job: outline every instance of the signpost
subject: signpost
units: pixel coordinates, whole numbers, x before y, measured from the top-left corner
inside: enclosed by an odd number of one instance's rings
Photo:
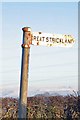
[[[26,120],[26,115],[27,111],[26,113],[27,107],[27,96],[28,82],[28,72],[29,58],[30,45],[32,40],[31,29],[32,28],[26,27],[22,29],[23,31],[23,37],[22,52],[22,59],[21,74],[20,88],[19,103],[19,107],[18,118],[21,120],[21,119],[25,119]]]
[[[27,98],[28,82],[28,73],[29,59],[29,55],[30,47],[31,43],[33,45],[38,45],[49,46],[53,46],[68,47],[72,47],[72,44],[73,46],[75,40],[74,39],[71,35],[54,34],[47,33],[37,32],[33,32],[32,34],[31,29],[30,27],[25,27],[21,30],[23,30],[23,37],[22,52],[22,59],[21,74],[20,89],[19,104],[19,115],[18,113],[19,117],[17,117],[21,120],[21,118],[26,119],[27,115],[26,117],[27,113]]]

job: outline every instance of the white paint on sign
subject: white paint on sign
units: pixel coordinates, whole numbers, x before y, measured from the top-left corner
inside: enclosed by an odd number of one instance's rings
[[[32,39],[32,43],[33,45],[37,45],[50,46],[55,46],[68,47],[72,47],[74,43],[75,40],[74,39],[71,35],[68,35],[56,34],[45,33],[39,32],[33,32],[32,35],[33,35]]]

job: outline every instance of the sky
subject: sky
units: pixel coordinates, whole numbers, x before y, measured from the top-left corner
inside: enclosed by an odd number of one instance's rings
[[[24,1],[20,0],[1,0],[1,2],[79,2],[79,0],[22,0]]]
[[[6,2],[2,4],[2,39],[0,49],[1,53],[0,60],[0,77],[2,81],[2,84],[0,88],[2,91],[2,96],[11,96],[15,97],[16,95],[18,98],[19,94],[20,82],[21,64],[22,50],[21,46],[23,37],[23,33],[22,28],[27,26],[31,28],[33,32],[39,32],[39,31],[47,33],[65,34],[69,34],[73,35],[75,39],[75,43],[73,47],[70,48],[54,47],[35,46],[31,45],[30,51],[29,64],[29,68],[28,89],[28,96],[33,95],[41,92],[42,91],[53,91],[68,90],[72,91],[75,90],[75,92],[78,88],[78,3],[76,2],[71,2],[67,3],[63,2],[51,2],[53,3],[47,2],[40,3],[34,2],[36,3],[32,2],[31,3],[27,2],[17,2],[9,3]]]

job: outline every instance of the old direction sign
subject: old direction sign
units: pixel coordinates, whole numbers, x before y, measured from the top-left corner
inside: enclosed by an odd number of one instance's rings
[[[32,45],[36,45],[49,46],[54,46],[67,47],[72,47],[75,41],[73,37],[71,35],[67,35],[63,34],[65,35],[59,34],[55,34],[47,33],[37,32],[33,32],[32,35]]]

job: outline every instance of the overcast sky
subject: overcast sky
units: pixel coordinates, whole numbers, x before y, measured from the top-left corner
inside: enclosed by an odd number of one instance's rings
[[[2,88],[0,88],[1,89],[3,89],[3,95],[16,96],[20,95],[19,94],[20,77],[21,67],[21,61],[22,49],[21,47],[23,35],[22,28],[26,26],[32,27],[31,28],[33,32],[37,32],[41,31],[46,33],[67,34],[73,35],[75,39],[75,43],[73,47],[69,48],[54,47],[34,46],[31,45],[30,51],[29,66],[29,80],[28,78],[29,83],[28,90],[28,94],[31,95],[35,94],[41,91],[47,91],[68,90],[77,90],[78,84],[78,51],[77,47],[78,35],[78,22],[77,24],[78,18],[78,3],[73,2],[71,3],[56,2],[50,3],[28,3],[26,2],[20,3],[14,2],[16,3],[3,3],[2,10],[2,20],[3,24],[2,29],[2,46],[0,46],[0,51],[2,51],[0,58],[1,67],[0,74],[2,82]]]

